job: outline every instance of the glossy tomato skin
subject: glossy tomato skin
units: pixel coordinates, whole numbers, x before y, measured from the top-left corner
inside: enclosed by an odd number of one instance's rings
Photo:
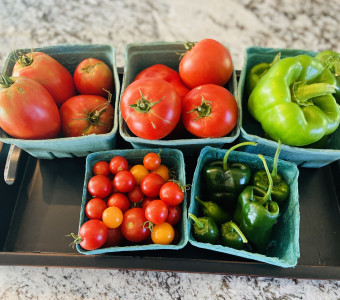
[[[154,173],[150,173],[144,177],[141,183],[140,187],[145,196],[150,197],[157,197],[159,194],[160,190],[163,185],[165,181],[164,180],[159,174]]]
[[[50,56],[44,53],[40,52],[32,52],[32,64],[25,66],[23,66],[17,61],[14,66],[12,74],[14,76],[23,76],[37,81],[45,87],[49,92],[53,98],[58,107],[64,102],[68,99],[76,95],[76,91],[72,75],[65,67],[56,60]],[[31,53],[26,55],[30,57]]]
[[[168,206],[168,215],[166,221],[168,223],[173,226],[177,225],[181,220],[182,216],[182,207],[179,205],[175,205],[177,206]]]
[[[96,95],[105,97],[109,94],[106,91],[112,92],[114,83],[112,71],[110,69],[103,61],[93,58],[88,58],[80,62],[75,71],[73,76],[76,88],[80,94],[87,95]]]
[[[63,134],[67,137],[74,137],[92,134],[103,134],[108,133],[113,129],[114,112],[114,108],[108,101],[108,100],[100,96],[92,95],[77,95],[67,100],[60,108],[61,124]]]
[[[207,84],[195,88],[188,93],[183,102],[182,109],[182,118],[185,128],[191,133],[198,137],[207,138],[216,138],[224,136],[231,132],[238,120],[238,108],[236,100],[230,92],[223,87],[211,84]],[[204,99],[206,105],[210,106],[210,115],[200,117],[197,108],[202,105],[202,99]]]
[[[93,166],[92,170],[95,176],[96,175],[101,175],[108,176],[110,173],[109,163],[105,161],[97,161]]]
[[[138,73],[135,79],[136,80],[149,77],[162,79],[168,82],[174,86],[181,99],[183,99],[185,96],[190,90],[185,86],[180,77],[178,72],[167,66],[162,64],[157,64],[149,67]]]
[[[129,166],[127,159],[122,156],[118,156],[120,155],[113,157],[110,161],[109,165],[111,173],[115,175],[116,174],[119,172],[124,170],[128,170]]]
[[[87,203],[85,207],[85,211],[86,215],[89,219],[96,219],[101,220],[103,212],[107,207],[106,203],[103,199],[99,198],[91,198]]]
[[[79,236],[82,238],[82,242],[80,244],[81,247],[86,250],[94,250],[100,248],[106,242],[108,234],[108,229],[102,221],[98,220],[89,220],[82,225],[79,231]]]
[[[115,189],[122,193],[126,193],[130,191],[134,188],[135,184],[135,179],[133,175],[130,171],[124,170],[119,172],[115,175],[115,176],[113,180],[113,185]]]
[[[88,183],[87,188],[89,193],[94,197],[102,198],[102,199],[110,195],[110,194],[112,190],[112,184],[110,180],[106,176],[102,175],[96,175],[92,177],[91,177]]]
[[[122,116],[124,119],[129,129],[138,137],[150,140],[155,140],[160,139],[168,135],[176,126],[180,118],[181,110],[181,101],[179,96],[174,87],[169,83],[163,80],[156,78],[143,78],[133,82],[127,87],[122,95],[120,104]],[[138,111],[139,110],[130,106],[133,105],[137,105],[139,109],[142,107],[148,107],[152,104],[152,107],[144,112]],[[141,92],[146,100],[141,104]]]
[[[129,209],[130,203],[128,198],[125,194],[117,192],[118,193],[114,193],[111,195],[110,196],[107,201],[107,205],[108,207],[115,206],[119,208],[123,213],[127,211]]]
[[[146,206],[145,211],[145,215],[147,220],[156,225],[159,224],[163,223],[166,219],[168,215],[168,206],[161,200],[157,199],[152,201]]]
[[[212,39],[203,39],[184,55],[179,64],[179,73],[181,78],[185,85],[191,89],[204,84],[214,84],[223,86],[230,80],[233,70],[233,65],[230,53],[226,47],[217,41]]]
[[[143,226],[144,222],[146,222],[145,211],[143,208],[132,208],[130,209],[124,213],[123,220],[121,227],[122,233],[125,239],[131,242],[137,242],[135,243],[141,242],[147,239],[150,235],[150,230],[147,226]]]
[[[28,139],[45,139],[56,138],[60,131],[61,122],[58,108],[49,92],[39,83],[31,79],[23,77],[10,77],[15,82],[7,88],[0,89],[0,127],[7,133],[15,138]]]
[[[185,194],[181,187],[176,183],[171,181],[167,181],[169,182],[164,183],[161,188],[159,192],[160,199],[162,200],[168,205],[172,206],[176,206],[183,202]]]
[[[160,244],[165,245],[171,244],[173,241],[175,236],[175,232],[173,227],[168,223],[167,222],[163,222],[163,223],[155,225],[151,234],[152,241],[156,244]]]

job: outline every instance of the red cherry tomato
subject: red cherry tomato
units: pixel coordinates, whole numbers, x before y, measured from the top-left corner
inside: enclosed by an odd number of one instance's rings
[[[128,193],[128,198],[130,202],[135,203],[141,202],[144,198],[144,195],[140,187],[141,186],[134,186]]]
[[[161,188],[159,193],[160,199],[164,201],[167,205],[175,206],[181,204],[184,199],[184,192],[181,187],[177,183],[170,181],[165,183],[164,183]]]
[[[92,170],[95,176],[96,175],[101,175],[108,176],[110,173],[109,163],[105,161],[97,161],[93,166]]]
[[[148,197],[157,197],[159,194],[161,188],[164,183],[164,180],[159,174],[155,173],[149,173],[148,175],[144,177],[142,181],[140,186],[143,193]]]
[[[129,166],[127,159],[122,156],[116,156],[111,159],[109,164],[111,173],[115,175],[116,174],[120,171],[128,170]]]
[[[150,235],[150,230],[147,226],[143,226],[146,221],[147,221],[145,215],[145,210],[141,208],[132,208],[130,209],[124,213],[123,221],[121,225],[121,227],[122,233],[125,239],[132,242],[141,242],[147,239]]]
[[[103,211],[107,208],[107,206],[104,200],[100,198],[91,198],[87,203],[85,207],[85,211],[86,215],[89,219],[96,219],[101,220]]]
[[[79,234],[78,234],[81,239],[80,245],[83,249],[88,250],[94,250],[100,248],[105,242],[107,238],[108,234],[108,229],[102,221],[96,220],[90,220],[86,222],[80,227]],[[76,243],[78,242],[73,242]]]
[[[125,194],[117,192],[117,193],[112,194],[108,199],[107,201],[107,205],[108,207],[115,206],[119,208],[120,208],[123,213],[127,211],[129,209],[130,203],[128,198]]]
[[[122,232],[121,231],[121,227],[116,227],[118,228],[108,228],[108,234],[107,239],[103,246],[103,248],[105,248],[117,246],[122,242],[123,238]]]
[[[150,152],[146,154],[143,159],[143,164],[145,168],[151,171],[153,171],[157,169],[161,164],[161,158],[159,153]]]
[[[90,194],[95,197],[102,198],[109,196],[112,190],[112,184],[110,180],[106,176],[102,175],[95,175],[89,180],[88,185],[87,187]]]
[[[145,209],[148,204],[152,201],[157,199],[158,198],[154,198],[146,197],[142,202],[142,208],[143,208]]]
[[[177,206],[168,206],[168,215],[166,220],[164,220],[170,224],[170,225],[174,226],[178,224],[181,221],[182,217],[182,207],[179,205],[175,205]]]
[[[156,200],[152,201],[146,206],[145,211],[145,215],[147,220],[154,224],[159,224],[163,223],[166,219],[168,215],[168,208],[166,204],[161,200]]]
[[[133,174],[129,171],[123,170],[125,171],[121,171],[116,174],[113,180],[113,184],[116,189],[120,192],[125,193],[131,191],[135,185],[135,180]]]

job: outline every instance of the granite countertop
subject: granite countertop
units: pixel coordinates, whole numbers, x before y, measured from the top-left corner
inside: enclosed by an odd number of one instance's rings
[[[48,0],[2,0],[0,14],[0,66],[2,66],[9,52],[18,48],[27,48],[60,44],[85,43],[112,44],[117,50],[117,66],[124,66],[124,49],[126,44],[137,42],[168,41],[197,41],[204,38],[213,38],[228,46],[236,69],[242,69],[245,49],[251,46],[294,48],[319,51],[329,49],[340,52],[340,33],[339,29],[340,13],[340,1],[307,0],[303,1],[290,0],[278,1],[265,0],[255,1],[245,0],[211,1],[195,0],[186,1],[174,0],[145,1],[131,0],[100,0],[62,0],[58,1]],[[135,271],[96,269],[6,266],[0,266],[0,299],[148,299],[152,297],[158,299],[340,299],[340,281],[296,279],[259,278],[244,276],[239,276],[143,271]]]

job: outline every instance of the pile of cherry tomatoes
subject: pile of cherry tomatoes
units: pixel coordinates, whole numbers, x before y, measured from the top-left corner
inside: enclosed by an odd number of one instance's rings
[[[77,236],[73,235],[75,239],[73,244],[79,244],[84,250],[91,250],[121,245],[146,244],[152,243],[165,245],[178,243],[179,234],[177,226],[182,219],[182,205],[185,195],[185,187],[175,180],[171,170],[162,162],[161,153],[148,152],[140,163],[131,165],[125,157],[119,155],[115,156],[109,161],[102,160],[95,163],[92,169],[93,175],[87,183],[87,190],[92,198],[87,203],[85,207],[85,213],[88,220],[82,225]]]

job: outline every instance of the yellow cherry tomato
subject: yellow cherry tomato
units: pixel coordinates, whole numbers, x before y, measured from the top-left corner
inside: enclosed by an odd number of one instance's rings
[[[151,172],[154,173],[156,173],[160,175],[165,181],[168,181],[170,177],[169,175],[169,171],[168,167],[162,164],[155,170]]]
[[[114,229],[112,228],[116,228],[120,226],[123,220],[123,215],[122,210],[117,207],[113,206],[107,208],[103,211],[102,218],[103,223],[109,228]]]
[[[164,222],[158,225],[154,225],[153,229],[151,233],[151,238],[153,242],[153,243],[158,244],[166,245],[171,244],[172,240],[173,241],[175,234],[174,228],[168,223],[166,222]]]
[[[130,171],[133,175],[135,179],[135,183],[136,185],[140,185],[141,182],[144,177],[149,174],[149,170],[146,169],[143,165],[139,164],[132,166],[132,169],[131,167]]]

